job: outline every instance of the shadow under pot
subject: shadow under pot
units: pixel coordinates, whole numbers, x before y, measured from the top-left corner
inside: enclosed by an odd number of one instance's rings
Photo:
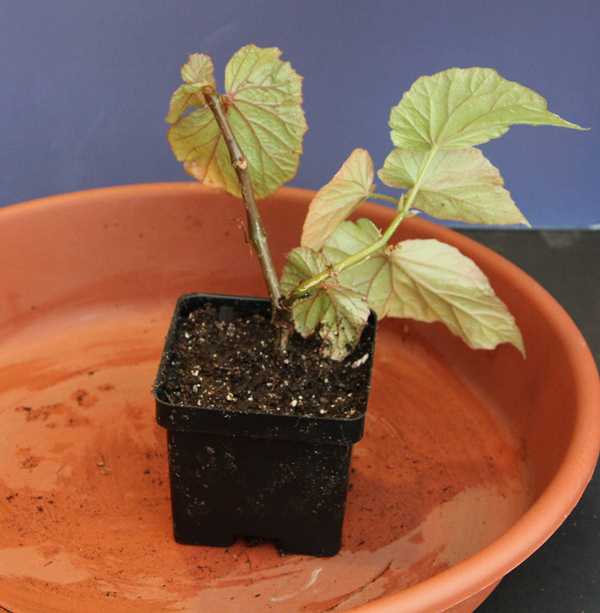
[[[283,553],[331,556],[340,551],[352,446],[362,438],[370,383],[375,334],[375,319],[372,315],[356,350],[341,363],[319,356],[319,339],[303,339],[294,333],[285,358],[275,352],[275,335],[270,323],[271,303],[264,299],[188,293],[178,300],[165,345],[154,389],[157,421],[167,432],[174,540],[184,544],[230,546],[237,537],[273,541]]]

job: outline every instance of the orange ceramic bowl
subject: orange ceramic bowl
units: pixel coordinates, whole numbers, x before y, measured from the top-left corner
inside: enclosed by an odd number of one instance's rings
[[[22,613],[81,611],[200,611],[204,612],[285,611],[437,612],[473,610],[509,571],[525,559],[553,533],[578,501],[594,470],[600,441],[600,397],[598,375],[586,343],[568,315],[543,288],[504,258],[453,231],[416,218],[403,224],[398,237],[432,237],[452,244],[479,263],[518,320],[526,342],[528,359],[506,345],[492,352],[470,350],[442,326],[390,320],[380,324],[365,438],[355,449],[342,552],[334,558],[280,557],[271,545],[250,547],[241,542],[227,550],[176,545],[172,540],[164,435],[155,424],[151,387],[169,318],[178,294],[193,291],[264,295],[258,266],[244,238],[242,205],[228,196],[188,183],[117,187],[45,198],[0,210],[1,330],[0,391],[0,606]],[[311,192],[286,188],[261,205],[277,265],[297,242]],[[365,204],[359,212],[384,227],[393,215],[389,209]]]

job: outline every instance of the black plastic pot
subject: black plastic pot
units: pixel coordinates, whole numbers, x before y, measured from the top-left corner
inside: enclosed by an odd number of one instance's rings
[[[181,322],[193,311],[209,301],[230,319],[232,308],[240,317],[259,312],[270,315],[270,302],[262,299],[199,294],[189,294],[179,298],[166,341],[154,389],[158,423],[167,429],[174,536],[177,542],[188,544],[228,546],[239,536],[274,541],[283,552],[324,556],[334,555],[340,550],[352,445],[362,438],[366,406],[360,407],[357,416],[349,419],[279,415],[245,411],[206,409],[196,406],[173,405],[166,397],[161,385],[170,366],[170,354]],[[375,321],[372,317],[361,341],[369,346],[368,370],[370,375],[375,333]]]

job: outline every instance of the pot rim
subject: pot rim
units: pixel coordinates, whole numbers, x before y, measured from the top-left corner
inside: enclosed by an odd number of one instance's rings
[[[243,302],[266,305],[271,303],[269,298],[258,296],[243,296],[205,292],[189,292],[179,296],[176,303],[169,328],[162,351],[159,366],[152,390],[153,397],[157,403],[157,422],[166,429],[183,430],[202,432],[201,428],[197,429],[188,424],[184,428],[182,423],[177,427],[170,427],[167,413],[173,412],[190,413],[189,417],[193,420],[193,414],[201,412],[207,415],[227,415],[229,426],[232,419],[242,416],[260,421],[289,422],[297,425],[302,423],[351,425],[360,424],[360,437],[355,442],[361,439],[364,421],[367,411],[369,393],[371,385],[371,375],[376,344],[376,317],[374,313],[370,315],[363,334],[368,332],[369,356],[367,363],[367,399],[364,406],[352,417],[306,414],[272,414],[257,410],[226,409],[218,408],[209,409],[199,408],[194,405],[184,405],[171,402],[162,395],[162,377],[168,369],[167,356],[171,347],[185,303],[195,301],[220,302],[224,301]]]
[[[450,243],[476,259],[482,266],[493,268],[496,276],[507,279],[531,301],[549,321],[564,350],[565,360],[573,372],[576,417],[571,440],[560,467],[539,497],[514,525],[492,543],[461,562],[420,583],[395,594],[382,597],[352,610],[362,613],[437,612],[445,610],[492,586],[540,547],[559,527],[578,501],[592,476],[600,450],[600,383],[594,359],[584,339],[572,319],[551,295],[526,273],[503,257],[473,240],[444,227],[418,217],[407,219],[406,224],[434,238]],[[79,191],[44,197],[4,207],[0,211],[0,221],[16,216],[30,214],[44,204],[45,210],[67,206],[81,206],[82,198],[89,204],[104,201],[109,196],[142,198],[168,194],[174,196],[215,190],[188,181],[123,185]],[[283,188],[261,205],[268,206],[274,201],[282,198],[304,207],[316,191],[299,188]],[[360,209],[379,222],[390,218],[393,209],[365,202]]]

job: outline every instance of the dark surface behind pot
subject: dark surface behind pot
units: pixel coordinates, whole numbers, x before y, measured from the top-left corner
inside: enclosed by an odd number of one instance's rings
[[[536,611],[547,613],[600,613],[600,469],[597,468],[590,484],[579,504],[559,529],[541,549],[507,576],[478,610],[482,613],[529,613]],[[463,233],[488,246],[513,261],[541,283],[567,310],[586,338],[600,367],[600,232],[589,230],[561,231],[464,230]]]

